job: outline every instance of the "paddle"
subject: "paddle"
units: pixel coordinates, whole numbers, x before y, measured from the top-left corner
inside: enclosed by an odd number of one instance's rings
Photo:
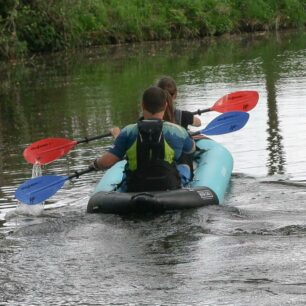
[[[191,114],[198,115],[207,112],[212,111],[216,111],[222,113],[233,111],[240,111],[247,112],[255,107],[259,99],[259,95],[257,91],[237,91],[226,95],[221,98],[217,101],[215,103],[212,107],[206,109],[198,110]]]
[[[24,150],[23,155],[27,162],[32,164],[36,164],[44,165],[50,163],[55,160],[63,156],[69,152],[73,148],[78,144],[83,143],[87,143],[90,141],[108,137],[110,137],[112,133],[108,133],[90,138],[85,138],[77,141],[75,140],[71,140],[63,138],[49,138],[43,139],[33,143]]]
[[[87,143],[90,141],[100,139],[111,136],[110,132],[105,134],[76,141],[63,138],[46,138],[33,143],[24,150],[23,154],[26,161],[32,164],[36,164],[45,165],[65,155],[78,144],[83,143]],[[237,91],[221,97],[212,107],[194,112],[192,114],[199,114],[211,111],[216,111],[222,113],[232,111],[248,111],[255,107],[258,101],[258,92],[254,91]]]
[[[89,168],[69,176],[56,176],[52,175],[42,176],[31,179],[28,180],[19,186],[15,193],[15,197],[21,202],[27,204],[32,205],[40,203],[44,201],[56,193],[64,185],[65,181],[69,180],[73,178],[77,178],[82,175],[89,172],[94,171],[94,167],[89,167]],[[240,129],[245,125],[249,118],[249,114],[242,112],[230,112],[225,114],[222,114],[209,123],[206,128],[196,132],[192,133],[192,135],[204,134],[209,135],[216,135],[228,133],[236,131]]]
[[[249,114],[244,112],[238,111],[234,111],[236,112],[228,112],[220,115],[214,119],[202,130],[195,132],[191,133],[191,136],[200,135],[198,134],[213,135],[219,135],[228,133],[236,131],[242,128],[247,122],[249,118]]]
[[[68,176],[61,176],[49,175],[36,177],[28,180],[19,186],[15,193],[15,197],[21,202],[25,204],[32,205],[38,204],[43,202],[50,197],[56,193],[64,185],[65,181],[75,178],[77,178],[82,175],[89,172],[94,171],[94,167],[89,167],[88,169],[80,171],[81,172],[76,171],[75,174]]]

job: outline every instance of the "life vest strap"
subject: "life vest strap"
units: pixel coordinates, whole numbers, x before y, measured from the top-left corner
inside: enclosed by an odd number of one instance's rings
[[[162,120],[143,120],[138,122],[138,134],[136,150],[137,150],[137,170],[147,166],[151,162],[158,160],[164,160],[165,152],[165,146],[163,132],[162,133],[163,124]]]

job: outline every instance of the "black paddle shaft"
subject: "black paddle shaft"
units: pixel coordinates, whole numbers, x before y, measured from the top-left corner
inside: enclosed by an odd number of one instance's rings
[[[77,144],[84,143],[88,143],[90,141],[99,139],[109,137],[113,135],[111,133],[107,133],[102,135],[91,137],[85,137],[84,139],[77,141]]]
[[[95,171],[94,167],[93,166],[89,166],[87,169],[80,171],[75,171],[74,174],[70,175],[67,179],[67,180],[70,179],[68,180],[75,178],[80,178],[78,177],[84,174],[94,171]]]
[[[209,108],[205,109],[201,109],[203,110],[198,109],[197,111],[191,112],[193,115],[201,115],[203,113],[211,111],[211,109]]]

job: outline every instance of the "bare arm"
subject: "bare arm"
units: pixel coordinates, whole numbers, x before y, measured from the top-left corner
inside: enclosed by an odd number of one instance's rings
[[[106,152],[100,157],[96,158],[92,164],[92,166],[96,171],[100,170],[104,170],[109,168],[122,159],[118,157],[118,156],[110,152]],[[114,139],[115,139],[119,136],[120,132],[120,128],[116,127],[110,129],[110,133],[111,133]]]
[[[115,155],[109,152],[104,153],[101,157],[97,158],[94,162],[94,166],[96,170],[104,170],[109,168],[119,161],[120,159]]]

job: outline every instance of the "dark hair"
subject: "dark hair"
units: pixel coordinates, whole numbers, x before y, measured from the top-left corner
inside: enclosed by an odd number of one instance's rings
[[[152,86],[145,90],[143,94],[142,100],[144,109],[151,113],[152,114],[158,113],[164,110],[166,106],[166,95],[165,91],[158,87],[154,86]]]
[[[164,76],[157,82],[157,86],[163,89],[164,90],[168,91],[169,94],[173,97],[177,92],[177,87],[175,82],[172,78],[168,76]]]
[[[157,83],[157,86],[161,88],[166,91],[167,95],[167,107],[165,111],[164,118],[164,120],[174,123],[176,123],[175,119],[173,102],[173,98],[177,93],[177,87],[175,82],[171,77],[167,76],[164,76],[166,77],[162,77]]]

